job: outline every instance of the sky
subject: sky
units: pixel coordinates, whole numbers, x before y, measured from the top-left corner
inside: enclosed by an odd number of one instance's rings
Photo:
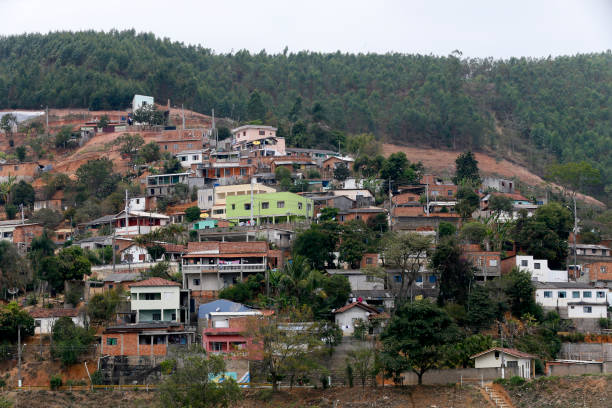
[[[447,55],[456,50],[462,51],[464,57],[543,57],[612,50],[612,0],[317,0],[302,1],[280,0],[192,0],[131,0],[0,0],[0,15],[4,17],[0,26],[0,36],[35,32],[126,29],[152,33],[188,44],[199,44],[220,54],[245,49],[254,52],[280,53],[286,46],[290,52],[305,50],[327,52],[392,52]]]

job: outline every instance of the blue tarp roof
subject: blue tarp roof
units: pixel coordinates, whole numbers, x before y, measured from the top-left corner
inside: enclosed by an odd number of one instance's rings
[[[198,319],[205,319],[210,312],[241,312],[252,311],[253,309],[242,304],[222,299],[200,305],[198,311]]]

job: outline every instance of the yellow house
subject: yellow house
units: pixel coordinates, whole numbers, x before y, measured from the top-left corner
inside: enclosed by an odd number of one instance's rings
[[[216,186],[212,188],[198,190],[198,207],[202,210],[210,210],[212,218],[226,218],[226,201],[227,197],[250,195],[251,193],[251,184],[237,184],[239,185]],[[276,189],[260,183],[254,183],[252,186],[253,195],[276,192]]]

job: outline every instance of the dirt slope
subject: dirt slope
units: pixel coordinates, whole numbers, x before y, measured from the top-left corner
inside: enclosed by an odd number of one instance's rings
[[[409,160],[414,162],[421,161],[428,171],[444,176],[449,176],[455,173],[455,160],[460,152],[427,148],[402,146],[384,143],[383,146],[383,154],[386,156],[396,152],[404,152]],[[511,178],[515,177],[524,183],[533,186],[545,186],[547,183],[539,176],[529,171],[526,167],[506,159],[497,159],[490,155],[483,153],[474,153],[482,175],[494,175],[506,178]],[[605,207],[603,203],[592,197],[579,194],[579,199],[583,200],[590,204]],[[554,184],[549,183],[554,188],[562,189]]]

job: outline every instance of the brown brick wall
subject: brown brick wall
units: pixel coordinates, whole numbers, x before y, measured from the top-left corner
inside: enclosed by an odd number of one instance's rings
[[[166,355],[167,351],[167,344],[147,345],[138,345],[138,333],[102,333],[102,355],[121,356],[121,355],[128,356],[146,356],[151,355],[151,347],[153,347],[153,355],[160,356]],[[107,338],[117,338],[117,345],[107,345]],[[121,353],[122,349],[122,341],[123,343],[123,354]]]

